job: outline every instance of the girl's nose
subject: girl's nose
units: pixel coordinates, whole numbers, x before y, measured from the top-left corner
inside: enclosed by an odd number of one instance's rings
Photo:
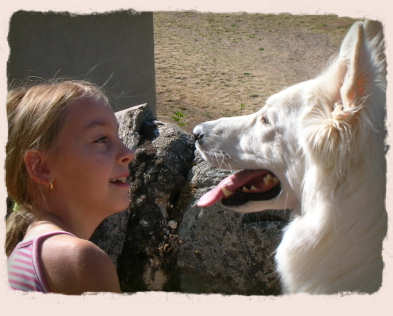
[[[125,144],[121,143],[121,148],[118,157],[118,161],[119,163],[128,165],[134,158],[135,156],[135,152],[127,147]]]

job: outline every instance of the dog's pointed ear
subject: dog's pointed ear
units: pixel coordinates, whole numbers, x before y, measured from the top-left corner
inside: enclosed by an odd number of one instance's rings
[[[378,36],[382,36],[382,25],[381,23],[376,21],[366,20],[364,23],[364,27],[367,38],[367,40],[371,41],[372,40]]]
[[[354,136],[362,118],[361,114],[369,103],[367,98],[374,98],[373,94],[377,83],[377,77],[383,68],[380,57],[381,50],[382,36],[379,22],[356,22],[349,30],[342,43],[337,60],[316,80],[318,96],[322,95],[303,117],[303,138],[306,150],[314,160],[322,163],[326,168],[335,169],[339,175],[346,171],[347,153],[355,150],[354,141]]]
[[[370,88],[369,87],[373,80],[369,77],[373,75],[368,71],[371,67],[367,54],[366,43],[366,36],[365,31],[361,22],[357,22],[352,27],[344,39],[340,49],[340,55],[339,53],[340,62],[346,64],[346,69],[340,90],[341,103],[345,109],[346,108],[355,107],[361,105],[362,101],[366,96]]]
[[[374,86],[376,82],[376,77],[380,74],[384,75],[384,69],[386,68],[383,43],[382,26],[379,22],[373,21],[355,22],[344,38],[341,45],[338,57],[335,61],[319,79],[321,89],[324,90],[330,101],[331,110],[334,111],[334,104],[340,104],[345,111],[355,107],[360,107],[365,103],[365,99],[372,96]]]

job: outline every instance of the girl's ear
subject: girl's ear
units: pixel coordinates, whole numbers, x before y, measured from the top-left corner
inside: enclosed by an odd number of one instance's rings
[[[35,149],[31,149],[26,152],[24,156],[24,161],[27,172],[34,183],[41,184],[48,186],[51,180],[51,173],[47,161],[45,153],[41,151]]]

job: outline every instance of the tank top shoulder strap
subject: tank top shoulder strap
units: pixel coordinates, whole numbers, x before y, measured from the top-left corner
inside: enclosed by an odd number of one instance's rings
[[[34,242],[36,243],[40,243],[41,242],[47,238],[56,235],[64,234],[72,236],[76,237],[75,236],[75,235],[66,231],[52,231],[54,232],[49,232],[38,236],[34,238]]]
[[[64,231],[55,231],[47,233],[46,233],[33,238],[32,243],[33,248],[32,251],[32,255],[33,263],[37,276],[39,280],[43,286],[46,293],[48,290],[48,284],[47,284],[45,276],[44,276],[42,263],[41,256],[41,246],[43,241],[48,238],[57,235],[63,234],[72,236],[76,236],[74,234]]]

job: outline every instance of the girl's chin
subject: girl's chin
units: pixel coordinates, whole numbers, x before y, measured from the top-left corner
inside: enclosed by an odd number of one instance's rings
[[[123,211],[128,208],[130,204],[130,200],[128,198],[126,199],[125,199],[121,201],[117,201],[117,203],[112,205],[114,206],[113,209],[116,213],[117,212]]]
[[[130,200],[127,195],[127,197],[124,201],[124,203],[119,203],[119,204],[115,209],[116,214],[117,212],[121,212],[129,208],[130,204]]]

